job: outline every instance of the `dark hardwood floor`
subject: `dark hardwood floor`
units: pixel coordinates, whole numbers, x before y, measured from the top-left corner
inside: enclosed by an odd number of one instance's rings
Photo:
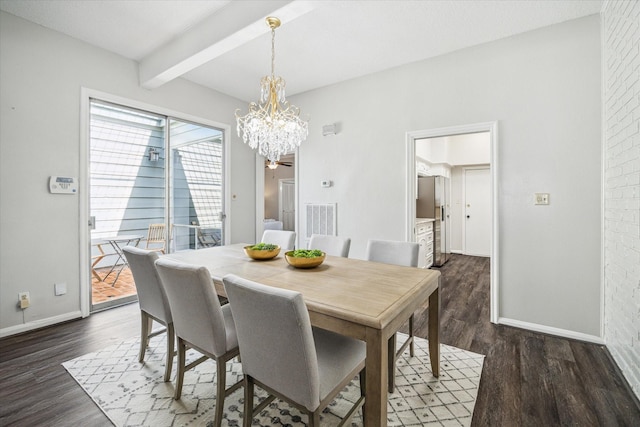
[[[640,426],[640,407],[604,347],[491,324],[489,320],[489,259],[455,255],[441,270],[443,275],[441,294],[441,342],[486,355],[472,426]],[[0,426],[110,426],[109,421],[60,364],[65,361],[108,346],[139,334],[139,316],[137,303],[94,314],[86,319],[74,321],[0,340]],[[417,335],[427,337],[427,315],[426,311],[416,316]]]
[[[442,274],[441,290],[440,339],[443,343],[486,355],[472,426],[640,426],[640,405],[604,346],[582,342],[489,323],[490,258],[455,255],[440,270]],[[416,318],[417,335],[427,337],[427,313]]]

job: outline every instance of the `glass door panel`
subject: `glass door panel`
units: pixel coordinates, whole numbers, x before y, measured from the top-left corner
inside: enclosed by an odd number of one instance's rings
[[[224,241],[223,231],[224,212],[223,161],[223,134],[221,130],[175,119],[169,119],[170,162],[171,166],[170,177],[170,222],[172,230],[172,251],[193,250],[222,245]]]
[[[89,166],[90,188],[89,207],[92,220],[91,243],[92,311],[137,300],[136,288],[121,252],[122,247],[128,244],[145,247],[149,224],[165,223],[165,168],[160,153],[164,152],[166,117],[109,103],[92,100],[90,106],[90,152]]]

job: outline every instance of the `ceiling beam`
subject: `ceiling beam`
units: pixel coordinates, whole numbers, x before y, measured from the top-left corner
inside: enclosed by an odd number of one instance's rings
[[[186,32],[145,57],[139,63],[139,75],[140,85],[147,89],[154,89],[196,68],[205,63],[270,31],[264,19],[268,16],[277,16],[284,23],[292,20],[310,11],[317,6],[317,2],[301,0],[270,0],[257,2],[233,1],[220,10],[205,19]]]

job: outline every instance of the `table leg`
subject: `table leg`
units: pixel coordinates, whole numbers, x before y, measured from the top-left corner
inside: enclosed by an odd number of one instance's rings
[[[440,354],[439,331],[439,307],[440,303],[439,290],[439,286],[429,297],[428,320],[428,337],[430,358],[432,373],[435,377],[439,377],[440,365]]]
[[[369,328],[366,333],[366,388],[365,407],[364,412],[365,416],[364,423],[365,426],[387,426],[387,400],[388,372],[387,368],[388,358],[388,340],[383,339],[382,330]]]

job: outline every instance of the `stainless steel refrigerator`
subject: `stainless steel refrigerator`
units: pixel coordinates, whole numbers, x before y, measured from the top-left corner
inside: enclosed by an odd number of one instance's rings
[[[450,253],[448,233],[450,229],[449,222],[449,214],[448,210],[449,206],[449,182],[448,178],[440,176],[431,176],[427,177],[418,177],[418,184],[416,206],[416,218],[434,218],[434,239],[433,244],[434,252],[433,254],[434,266],[442,266],[447,262]]]

